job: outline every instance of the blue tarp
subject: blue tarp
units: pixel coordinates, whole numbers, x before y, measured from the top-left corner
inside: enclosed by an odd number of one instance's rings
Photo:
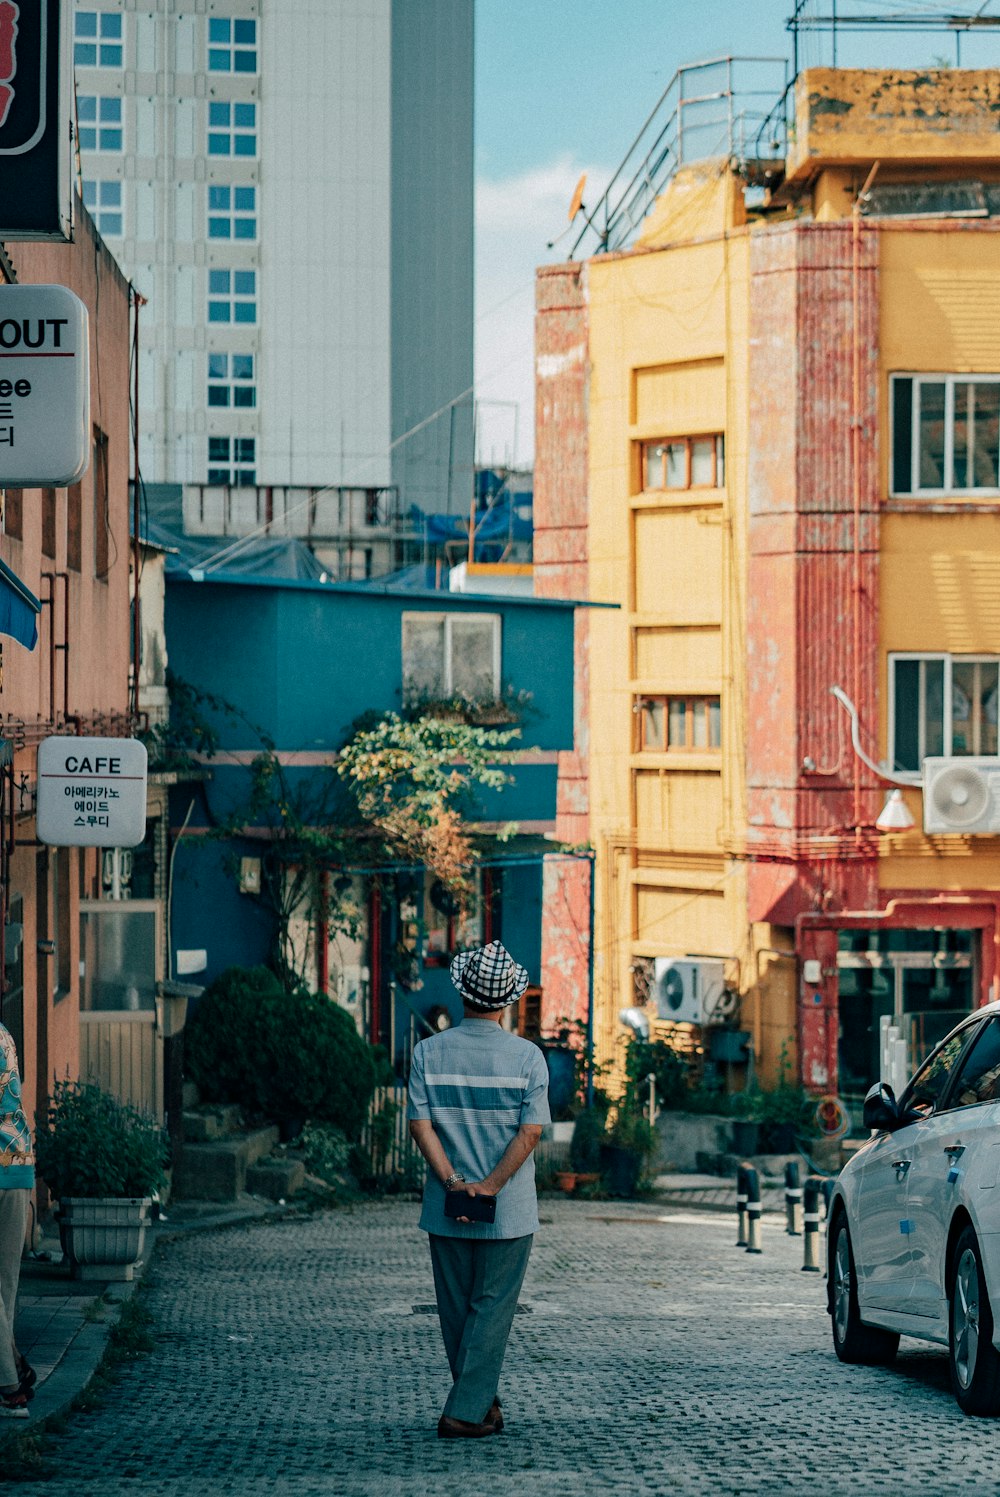
[[[475,535],[477,542],[529,542],[532,538],[532,493],[500,494],[489,509],[477,511]],[[439,544],[456,540],[468,539],[469,517],[434,514],[425,514],[414,506],[412,513],[415,524],[430,544]]]
[[[0,560],[0,633],[11,637],[29,650],[33,650],[38,640],[37,619],[42,604],[9,568]]]

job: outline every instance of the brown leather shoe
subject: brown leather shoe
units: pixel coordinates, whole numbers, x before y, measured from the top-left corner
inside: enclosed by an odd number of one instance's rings
[[[495,1433],[499,1434],[503,1432],[505,1426],[502,1412],[499,1400],[495,1398],[485,1418],[485,1422],[493,1424]]]
[[[489,1416],[481,1423],[468,1422],[442,1415],[439,1421],[437,1432],[439,1438],[447,1439],[480,1438],[493,1435],[497,1432],[495,1424],[489,1421]]]

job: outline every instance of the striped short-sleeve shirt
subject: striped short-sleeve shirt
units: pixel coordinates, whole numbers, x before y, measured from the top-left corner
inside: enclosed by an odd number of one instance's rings
[[[460,1025],[421,1041],[414,1049],[409,1085],[408,1119],[431,1121],[454,1168],[471,1181],[481,1180],[497,1165],[521,1125],[549,1123],[547,1067],[541,1050],[533,1044],[504,1030],[492,1020],[465,1018]],[[538,1230],[534,1161],[530,1156],[498,1194],[495,1222],[463,1224],[444,1216],[445,1189],[431,1170],[427,1173],[420,1228],[436,1235],[494,1239],[518,1238]]]

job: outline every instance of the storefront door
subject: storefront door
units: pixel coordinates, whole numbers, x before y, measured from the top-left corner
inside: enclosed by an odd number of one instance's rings
[[[880,1078],[880,1019],[889,1015],[907,1044],[908,1072],[912,1074],[939,1041],[974,1007],[979,931],[951,929],[853,929],[839,933],[837,958],[839,1023],[838,1064],[840,1094],[858,1116],[865,1091]]]

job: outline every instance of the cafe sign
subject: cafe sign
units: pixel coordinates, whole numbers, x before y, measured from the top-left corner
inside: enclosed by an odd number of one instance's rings
[[[136,739],[50,736],[39,744],[36,819],[38,841],[55,846],[132,847],[144,841],[146,820],[147,753],[144,745]]]

